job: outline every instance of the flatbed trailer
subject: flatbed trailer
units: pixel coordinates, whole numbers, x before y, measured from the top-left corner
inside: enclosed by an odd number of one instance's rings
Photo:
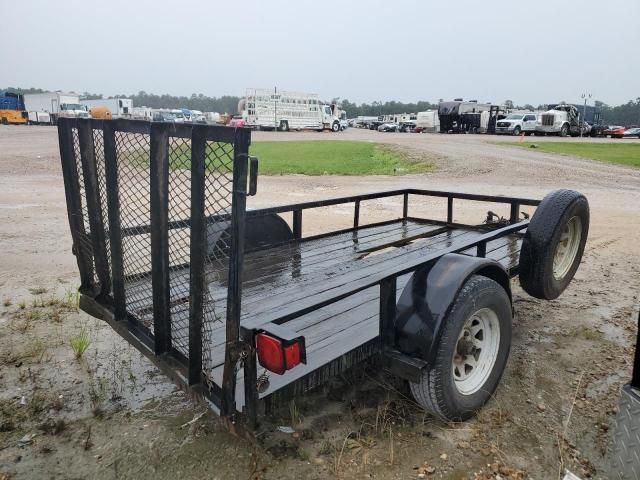
[[[250,129],[129,120],[63,119],[57,123],[69,221],[80,275],[80,309],[107,322],[180,385],[206,399],[213,410],[223,416],[233,428],[249,433],[260,426],[260,416],[276,401],[307,391],[354,365],[375,357],[389,370],[409,382],[419,404],[444,419],[466,419],[485,403],[498,385],[509,352],[512,314],[510,279],[519,275],[524,290],[540,298],[557,298],[578,269],[588,230],[588,203],[581,194],[566,189],[550,194],[542,200],[410,188],[253,210],[246,209],[246,198],[257,191],[258,160],[250,156]],[[353,226],[309,236],[302,235],[304,212],[330,206],[353,207]],[[475,224],[455,223],[454,208],[462,201],[508,206],[508,218],[490,213]],[[400,199],[397,219],[365,224],[360,211],[363,202]],[[442,219],[418,216],[415,206],[431,198],[443,201]],[[444,369],[453,381],[443,385],[435,374]],[[464,310],[471,304],[486,306],[467,315]],[[524,207],[538,208],[532,218],[520,210]]]

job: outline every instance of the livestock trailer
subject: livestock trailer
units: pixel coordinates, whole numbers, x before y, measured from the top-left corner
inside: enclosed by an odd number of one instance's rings
[[[250,129],[118,119],[108,120],[63,118],[58,129],[69,222],[80,276],[81,309],[107,322],[179,384],[203,397],[232,426],[249,432],[259,426],[262,413],[276,402],[314,387],[358,363],[374,359],[408,382],[417,401],[428,411],[448,420],[465,420],[481,407],[496,390],[507,360],[511,340],[512,296],[510,279],[518,276],[525,291],[538,298],[555,299],[568,286],[580,263],[588,231],[589,209],[585,196],[567,189],[550,193],[542,200],[410,188],[250,210],[246,208],[247,197],[257,192],[258,160],[250,156]],[[323,207],[353,208],[352,225],[312,235],[303,235],[304,213]],[[456,223],[455,206],[471,202],[504,208],[504,217],[491,212],[470,223]],[[395,219],[365,223],[360,206],[372,201],[396,202],[398,209]],[[440,219],[417,214],[421,204],[435,200],[443,202]],[[536,209],[531,218],[522,208]]]

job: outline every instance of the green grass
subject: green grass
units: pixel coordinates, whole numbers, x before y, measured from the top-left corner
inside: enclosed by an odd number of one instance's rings
[[[374,143],[354,141],[296,141],[292,142],[256,142],[251,145],[250,154],[259,157],[259,173],[265,175],[277,175],[294,174],[317,175],[329,174],[340,175],[392,175],[427,172],[432,170],[432,164],[427,161],[412,161],[399,152],[388,147]]]
[[[337,141],[294,141],[254,142],[250,148],[250,154],[259,158],[259,174],[264,175],[279,175],[294,174],[317,175],[331,174],[336,175],[398,175],[412,173],[432,172],[433,166],[428,160],[412,160],[397,150],[387,146],[375,143],[355,141]],[[230,172],[232,166],[229,146],[216,143],[208,143],[206,167],[208,171]],[[189,169],[191,161],[190,145],[185,143],[170,146],[169,157],[171,171]],[[137,167],[149,168],[148,151],[130,152],[128,160],[130,164]]]
[[[635,167],[640,167],[640,144],[636,143],[612,143],[554,142],[543,142],[537,143],[534,141],[520,144],[510,143],[501,143],[501,145],[512,145],[524,148],[529,148],[533,143],[537,146],[536,150],[544,152],[564,154],[617,164],[625,165]]]

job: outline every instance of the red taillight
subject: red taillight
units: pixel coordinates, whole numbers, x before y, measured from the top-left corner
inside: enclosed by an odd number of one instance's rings
[[[256,348],[259,363],[265,368],[277,374],[283,374],[285,371],[293,368],[304,361],[304,348],[302,345],[302,338],[297,339],[292,342],[285,343],[281,340],[266,333],[262,332],[256,335]]]

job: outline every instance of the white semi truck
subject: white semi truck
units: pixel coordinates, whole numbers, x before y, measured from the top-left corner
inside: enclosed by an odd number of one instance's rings
[[[112,99],[107,99],[85,100],[79,101],[82,105],[86,106],[89,111],[94,107],[102,107],[106,108],[111,112],[112,118],[121,118],[119,117],[130,118],[133,114],[133,103],[132,99],[122,98],[114,98]]]
[[[342,111],[337,105],[331,105],[321,102],[317,94],[292,92],[263,89],[248,89],[245,97],[239,102],[238,111],[245,120],[248,127],[267,130],[278,130],[282,131],[306,129],[324,130],[329,129],[335,132],[342,130],[346,125],[346,112]]]
[[[590,133],[591,127],[588,123],[584,122],[580,111],[576,106],[567,104],[550,105],[550,109],[539,115],[537,121],[535,131],[535,135],[558,135],[565,138],[567,135],[578,136],[582,133],[586,135]]]
[[[25,108],[29,114],[29,118],[33,119],[33,123],[44,123],[38,120],[46,118],[48,114],[50,124],[56,124],[58,117],[68,117],[89,118],[88,108],[80,103],[78,94],[74,94],[58,92],[48,92],[37,94],[28,94],[24,95]]]

